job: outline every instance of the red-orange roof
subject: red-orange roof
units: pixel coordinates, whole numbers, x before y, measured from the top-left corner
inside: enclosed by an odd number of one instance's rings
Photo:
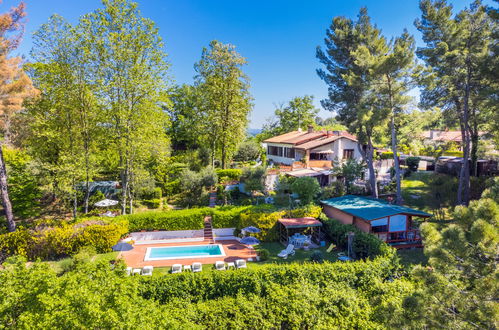
[[[333,133],[334,135],[327,136],[329,135],[326,131],[308,132],[294,131],[292,132],[286,133],[278,136],[272,137],[263,141],[265,143],[277,143],[290,144],[294,145],[298,149],[306,150],[332,142],[342,137],[357,141],[355,136],[345,131],[337,131]]]
[[[288,228],[296,228],[309,227],[322,226],[322,223],[316,219],[312,217],[305,217],[303,218],[283,218],[278,220],[281,224]]]

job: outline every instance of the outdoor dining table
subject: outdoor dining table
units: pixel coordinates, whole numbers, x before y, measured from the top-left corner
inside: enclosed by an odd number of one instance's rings
[[[303,247],[306,242],[310,243],[309,239],[307,236],[300,234],[295,234],[289,238],[289,244],[292,244],[296,247]]]

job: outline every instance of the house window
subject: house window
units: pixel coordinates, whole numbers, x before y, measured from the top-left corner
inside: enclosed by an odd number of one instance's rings
[[[372,226],[371,229],[372,227],[372,231],[373,233],[384,232],[388,232],[388,225],[382,225],[380,226]]]
[[[267,149],[267,154],[270,155],[281,157],[291,158],[295,158],[295,150],[292,148],[282,147],[272,146],[268,146]]]
[[[283,148],[281,147],[272,146],[268,146],[268,150],[267,151],[268,155],[281,156],[283,156]]]
[[[344,149],[343,152],[343,159],[352,159],[354,154],[354,150],[352,149]]]
[[[284,157],[289,158],[295,158],[295,150],[292,148],[284,148]]]
[[[327,154],[323,153],[311,153],[310,156],[310,160],[328,160],[327,158]]]

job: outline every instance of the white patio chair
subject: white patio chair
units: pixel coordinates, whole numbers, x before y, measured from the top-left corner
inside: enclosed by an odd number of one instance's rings
[[[201,272],[202,270],[202,264],[198,262],[196,262],[192,264],[192,272]]]
[[[174,273],[181,273],[182,271],[182,265],[180,264],[174,264],[175,265],[172,265],[171,271],[172,275]]]
[[[132,274],[133,268],[131,267],[127,267],[126,270],[127,275],[131,276],[130,275]]]
[[[239,259],[235,261],[236,268],[238,269],[243,268],[247,268],[246,260],[244,259]]]
[[[288,246],[278,254],[278,258],[279,257],[286,259],[289,255],[294,255],[295,253],[294,249],[294,245],[292,244],[288,244]]]
[[[152,276],[153,272],[153,266],[144,266],[142,270],[141,275],[150,276]]]
[[[223,261],[216,261],[215,266],[216,270],[226,270],[225,262]]]

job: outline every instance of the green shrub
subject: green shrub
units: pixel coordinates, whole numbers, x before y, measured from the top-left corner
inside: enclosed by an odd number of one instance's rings
[[[87,226],[83,228],[82,239],[83,245],[93,247],[99,253],[103,253],[111,251],[112,246],[116,244],[120,238],[128,232],[128,223],[123,221],[119,223],[113,223],[106,225],[93,225]]]
[[[40,204],[39,201],[42,196],[40,188],[41,185],[37,176],[33,169],[31,157],[24,151],[17,149],[12,149],[7,147],[3,147],[3,151],[4,159],[8,174],[8,183],[9,195],[12,205],[14,214],[18,217],[23,218],[27,218],[35,216],[39,213]]]
[[[0,235],[0,264],[9,256],[15,255],[25,257],[30,257],[29,253],[31,248],[34,244],[34,238],[28,230],[23,228],[18,228],[16,231]]]
[[[252,209],[252,206],[244,206],[234,207],[228,206],[230,207],[222,207],[213,209],[211,214],[212,216],[212,224],[214,228],[241,228],[240,214],[247,210]]]
[[[310,261],[317,263],[323,263],[323,255],[321,251],[315,251],[311,254],[310,259]]]
[[[394,152],[389,151],[388,152],[384,152],[379,155],[380,159],[385,160],[389,159],[393,159],[394,154],[392,153]]]
[[[270,257],[270,251],[266,249],[262,248],[255,248],[255,249],[258,254],[260,261],[265,261],[269,259]]]
[[[14,255],[19,255],[32,260],[39,258],[46,260],[58,258],[73,255],[79,251],[84,246],[91,246],[100,253],[111,251],[111,247],[116,244],[120,237],[128,232],[127,222],[123,221],[109,224],[90,222],[83,222],[72,225],[66,223],[59,226],[45,228],[37,230],[18,229],[16,232],[0,235],[0,254],[4,257]]]
[[[362,258],[381,256],[390,256],[395,254],[394,249],[389,246],[380,240],[374,235],[360,231],[359,229],[352,225],[347,225],[343,224],[337,220],[328,218],[323,213],[320,218],[324,225],[324,230],[337,246],[343,249],[347,249],[347,233],[354,232],[355,234],[353,245],[353,250],[357,257]]]
[[[420,159],[419,157],[408,157],[406,160],[406,164],[408,167],[410,171],[415,172],[418,170]]]
[[[450,156],[459,157],[463,157],[463,152],[461,151],[445,151],[443,154],[443,156]]]
[[[156,209],[160,207],[161,205],[161,199],[154,199],[150,200],[142,200],[141,202],[150,209]]]
[[[301,203],[305,205],[311,203],[316,196],[321,192],[320,186],[316,178],[310,177],[300,177],[295,180],[291,185],[292,192],[298,194]]]
[[[216,173],[220,182],[226,181],[226,179],[239,181],[241,177],[242,173],[242,169],[218,169],[217,168]]]

